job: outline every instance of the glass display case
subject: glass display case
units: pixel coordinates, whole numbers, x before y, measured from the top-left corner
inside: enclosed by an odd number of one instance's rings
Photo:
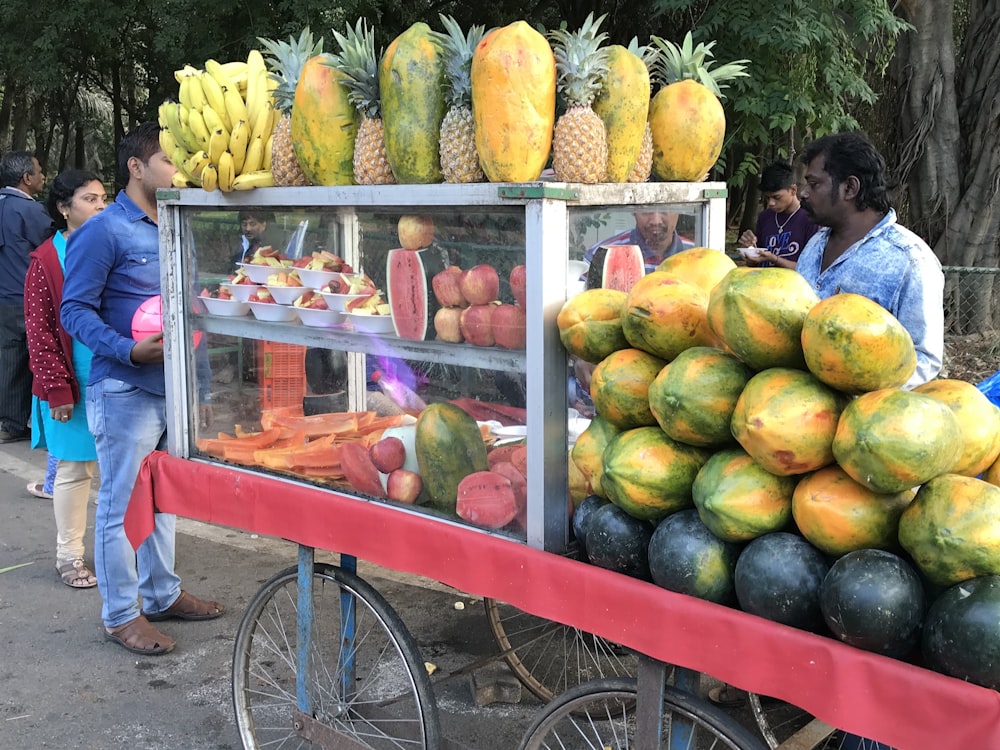
[[[581,426],[570,400],[568,359],[559,339],[556,318],[565,300],[584,287],[586,249],[618,236],[619,243],[636,224],[636,213],[676,213],[678,233],[698,246],[725,247],[725,185],[721,183],[655,183],[590,186],[540,182],[520,184],[275,188],[222,195],[198,190],[163,190],[158,194],[170,453],[181,458],[231,464],[235,471],[259,471],[370,501],[383,501],[402,512],[431,514],[445,523],[477,524],[395,492],[396,500],[383,499],[390,471],[378,472],[383,491],[364,492],[346,478],[338,447],[348,441],[368,448],[385,437],[399,437],[407,450],[402,469],[420,473],[413,454],[415,422],[423,403],[455,402],[475,418],[487,445],[526,443],[526,510],[503,527],[482,529],[558,553],[569,544],[567,449]],[[455,301],[433,278],[449,266],[475,272],[450,278],[475,304],[438,315]],[[247,248],[241,229],[241,211],[267,223],[258,248]]]

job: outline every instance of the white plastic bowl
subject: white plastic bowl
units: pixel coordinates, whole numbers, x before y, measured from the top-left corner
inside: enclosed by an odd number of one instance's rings
[[[290,305],[304,293],[309,290],[305,287],[299,286],[280,286],[266,285],[266,288],[276,302],[282,305]]]
[[[343,323],[343,313],[335,310],[300,307],[294,307],[302,323],[307,326],[312,327],[332,327]]]
[[[343,312],[343,317],[350,322],[355,332],[383,335],[394,334],[394,329],[391,315],[374,315],[359,313]]]
[[[751,247],[740,247],[738,250],[740,254],[744,259],[756,261],[761,259],[761,248]]]
[[[261,321],[272,322],[289,322],[298,320],[298,316],[295,308],[288,305],[283,305],[274,303],[252,302],[247,302],[256,319]]]
[[[338,294],[326,292],[321,293],[330,310],[344,311],[348,303],[353,300],[363,298],[370,295],[352,294]]]
[[[226,288],[233,298],[242,302],[247,302],[250,296],[256,292],[259,287],[257,284],[237,284],[224,282],[220,284],[220,288]]]
[[[313,289],[319,289],[334,279],[339,278],[341,274],[339,272],[322,270],[313,270],[302,268],[297,269],[297,274],[305,287]]]
[[[245,263],[239,264],[243,268],[250,280],[257,284],[266,284],[269,276],[282,271],[288,272],[288,268],[284,266],[261,265]]]
[[[246,301],[242,301],[235,299],[219,299],[204,297],[199,297],[200,301],[203,302],[209,314],[218,316],[233,317],[239,317],[247,315],[249,311],[249,305]]]

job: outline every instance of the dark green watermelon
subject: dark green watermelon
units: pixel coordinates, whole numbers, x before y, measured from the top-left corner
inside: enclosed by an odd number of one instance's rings
[[[827,625],[837,638],[855,647],[898,658],[910,653],[918,643],[925,606],[922,582],[916,571],[901,558],[891,552],[874,549],[863,549],[848,553],[834,563],[824,579],[820,591],[821,610]]]
[[[598,495],[589,495],[580,502],[580,503],[574,510],[572,518],[572,529],[574,537],[579,543],[581,547],[585,547],[586,535],[592,513],[610,502]],[[586,553],[585,549],[581,550]]]
[[[648,547],[654,528],[647,522],[633,517],[614,504],[609,503],[590,513],[585,542],[585,548],[591,564],[645,580],[650,580],[648,560]]]
[[[740,606],[744,611],[797,628],[814,631],[822,629],[823,622],[819,598],[820,587],[829,567],[823,554],[802,537],[788,532],[773,532],[754,539],[742,551],[736,565],[734,579],[736,595]]]
[[[654,583],[669,590],[727,605],[736,602],[733,578],[740,545],[719,540],[702,522],[696,509],[687,509],[675,513],[661,520],[653,533],[649,547],[649,568]]]
[[[952,586],[933,602],[925,618],[922,639],[922,649],[928,668],[996,690],[1000,690],[1000,575],[975,578]]]

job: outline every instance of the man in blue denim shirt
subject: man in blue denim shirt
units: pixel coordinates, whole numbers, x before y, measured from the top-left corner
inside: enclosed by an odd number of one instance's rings
[[[805,184],[800,193],[801,203],[813,222],[822,227],[809,241],[799,257],[797,269],[813,286],[822,299],[840,293],[856,293],[872,299],[891,312],[910,333],[917,351],[917,370],[904,387],[911,388],[935,378],[941,369],[944,349],[943,276],[941,264],[928,245],[915,234],[897,223],[895,211],[889,205],[884,177],[885,161],[866,137],[854,132],[826,136],[808,144],[801,158],[806,167]]]
[[[124,516],[141,461],[153,450],[166,446],[166,407],[162,333],[136,341],[132,339],[132,317],[141,303],[160,292],[156,189],[170,187],[176,170],[159,146],[157,123],[144,123],[127,134],[117,148],[118,170],[127,183],[112,205],[71,235],[66,251],[66,269],[61,318],[64,328],[94,353],[86,400],[88,422],[96,443],[101,480],[95,523],[95,571],[103,601],[102,616],[107,638],[138,654],[153,655],[172,651],[175,642],[151,623],[167,619],[205,620],[222,615],[223,605],[200,599],[181,589],[174,567],[175,516],[156,513],[154,531],[134,553],[124,533]]]

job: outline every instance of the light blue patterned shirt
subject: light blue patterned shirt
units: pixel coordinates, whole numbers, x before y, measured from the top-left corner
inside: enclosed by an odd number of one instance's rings
[[[799,257],[797,270],[813,287],[821,299],[840,293],[856,293],[876,301],[894,315],[912,336],[917,352],[917,369],[904,388],[913,388],[936,377],[941,368],[944,350],[943,273],[940,262],[928,245],[915,234],[898,223],[895,211],[891,209],[882,220],[827,268],[821,271],[822,256],[830,234],[830,228],[821,228],[809,241]]]

